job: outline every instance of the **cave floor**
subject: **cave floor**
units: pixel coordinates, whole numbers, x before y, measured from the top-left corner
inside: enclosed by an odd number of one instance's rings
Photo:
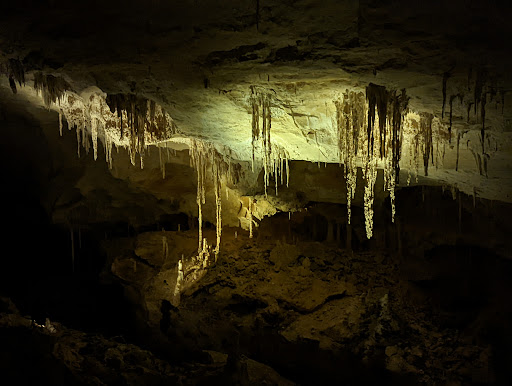
[[[50,321],[55,331],[34,325],[30,318],[22,316],[11,301],[3,298],[0,322],[2,366],[7,376],[27,384],[46,381],[51,384],[344,384],[489,384],[502,377],[495,344],[488,338],[494,301],[492,295],[486,304],[470,304],[471,288],[464,294],[456,293],[446,282],[447,276],[411,279],[404,275],[402,257],[383,251],[350,251],[332,242],[279,240],[262,236],[250,240],[243,230],[239,236],[229,230],[224,232],[222,248],[217,261],[199,274],[186,276],[178,303],[172,299],[177,261],[181,256],[193,255],[197,240],[197,234],[192,230],[184,232],[145,232],[133,238],[114,239],[105,243],[111,274],[123,286],[126,296],[132,304],[137,333],[130,336],[89,332],[67,327],[57,321]],[[459,286],[464,279],[461,275],[450,277]]]

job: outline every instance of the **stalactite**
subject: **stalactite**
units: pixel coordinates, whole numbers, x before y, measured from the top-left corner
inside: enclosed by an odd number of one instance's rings
[[[451,145],[451,138],[452,126],[453,108],[453,100],[458,96],[456,95],[452,95],[450,96],[449,105],[450,109],[449,116],[449,125],[448,129],[449,137],[449,142]]]
[[[423,152],[424,170],[425,176],[428,176],[428,169],[430,157],[433,155],[432,127],[433,114],[428,113],[422,113],[420,116],[420,132],[423,137]]]
[[[487,73],[485,69],[481,68],[477,70],[477,73],[475,82],[474,93],[474,113],[476,116],[478,105],[480,104],[484,87],[487,77]]]
[[[9,84],[12,91],[15,95],[17,93],[17,89],[15,81],[12,75],[9,75]]]
[[[93,145],[94,160],[98,159],[97,158],[97,151],[98,131],[98,120],[94,118],[92,118],[91,121],[91,137]]]
[[[368,154],[372,154],[375,140],[374,125],[376,117],[375,112],[376,108],[379,118],[379,141],[380,145],[379,152],[380,158],[385,157],[386,130],[387,113],[389,94],[385,87],[370,83],[366,88],[366,98],[368,102],[368,126],[367,133],[369,141],[368,142]]]
[[[180,301],[180,293],[181,289],[184,279],[183,263],[183,259],[178,260],[177,271],[177,278],[175,287],[173,295],[174,297],[174,305],[178,305]]]
[[[259,122],[260,116],[259,110],[262,103],[262,96],[258,95],[254,87],[251,85],[251,95],[250,99],[252,110],[252,171],[254,171],[255,154],[255,150],[256,142],[260,136],[260,126]]]
[[[443,73],[442,90],[443,101],[442,106],[442,118],[444,118],[445,107],[446,103],[447,83],[447,82],[451,75],[451,71],[446,71],[448,72]]]
[[[374,188],[377,176],[377,150],[375,149],[373,154],[368,154],[368,160],[363,170],[363,177],[366,182],[364,193],[364,203],[365,225],[367,238],[370,239],[373,235],[373,220],[374,192]],[[375,140],[378,141],[378,138]]]
[[[211,175],[213,180],[214,190],[216,201],[216,229],[217,243],[214,250],[216,258],[220,250],[222,227],[222,179],[229,181],[236,182],[239,178],[240,169],[231,165],[231,161],[217,151],[211,143],[198,140],[191,140],[189,153],[190,157],[191,166],[195,168],[197,175],[197,195],[196,199],[198,206],[199,239],[198,252],[203,249],[202,218],[202,206],[206,203],[205,190],[205,181],[207,174],[207,167],[211,166]]]
[[[265,195],[267,195],[267,188],[270,184],[271,177],[274,177],[275,191],[276,197],[278,194],[278,183],[280,179],[282,185],[284,178],[284,173],[283,168],[286,167],[287,179],[287,185],[288,187],[289,179],[288,162],[289,156],[288,152],[280,146],[274,143],[273,150],[264,161],[264,183]]]
[[[201,251],[202,247],[203,238],[202,233],[202,206],[205,202],[204,195],[204,176],[203,178],[204,167],[203,165],[205,160],[203,154],[199,151],[199,146],[194,142],[190,149],[190,153],[191,161],[196,170],[197,178],[197,191],[196,200],[198,207],[198,227],[199,231],[198,244],[198,252]]]
[[[81,131],[79,127],[77,125],[76,129],[77,143],[77,153],[78,157],[80,157],[81,141]]]
[[[267,188],[270,182],[270,178],[273,174],[276,180],[282,172],[282,165],[286,162],[287,174],[287,185],[289,180],[288,160],[288,156],[284,149],[277,148],[273,153],[273,148],[277,144],[272,144],[271,137],[272,111],[272,95],[264,91],[259,91],[255,86],[251,86],[250,102],[252,111],[252,120],[251,124],[252,130],[252,169],[254,172],[254,164],[256,160],[256,148],[261,146],[262,152],[262,160],[264,172],[264,181],[265,195],[267,195]],[[275,182],[277,196],[277,179]]]
[[[108,164],[110,169],[112,169],[113,164],[112,159],[112,152],[113,140],[111,136],[108,132],[104,132],[105,149],[106,161]]]
[[[355,196],[357,181],[357,169],[356,160],[359,144],[359,138],[364,129],[366,123],[365,98],[363,93],[348,92],[347,89],[343,95],[343,99],[335,101],[338,138],[338,145],[340,160],[344,165],[344,172],[347,188],[347,205],[348,219],[349,225],[351,220],[351,203]]]
[[[391,113],[392,137],[391,139],[392,157],[391,166],[394,170],[395,183],[399,183],[400,164],[402,144],[402,124],[408,108],[409,98],[406,93],[406,89],[402,89],[398,96],[394,90],[390,95]]]
[[[61,137],[62,135],[62,130],[63,126],[62,119],[62,112],[63,111],[59,110],[59,132]]]
[[[220,250],[221,237],[222,231],[222,201],[221,192],[222,186],[220,166],[215,157],[214,152],[211,152],[212,173],[213,172],[212,176],[214,184],[215,197],[216,207],[216,246],[214,251],[215,253],[215,260],[217,261],[218,254]]]
[[[468,102],[467,109],[467,123],[469,123],[470,119],[470,112],[472,107],[474,103],[475,102]]]

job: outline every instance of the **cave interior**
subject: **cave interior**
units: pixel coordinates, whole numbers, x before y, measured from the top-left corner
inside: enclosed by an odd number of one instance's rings
[[[4,204],[0,277],[0,384],[54,385],[414,385],[512,385],[512,237],[512,54],[510,50],[512,5],[508,1],[330,0],[110,0],[81,2],[58,0],[20,0],[3,4],[0,14],[0,152],[2,173],[1,200]]]

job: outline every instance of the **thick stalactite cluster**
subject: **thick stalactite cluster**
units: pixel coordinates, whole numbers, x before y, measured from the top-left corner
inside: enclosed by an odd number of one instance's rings
[[[119,128],[121,141],[126,135],[129,139],[129,147],[133,164],[135,155],[138,152],[143,157],[146,139],[147,135],[156,141],[162,141],[169,138],[169,136],[177,132],[177,128],[173,120],[154,101],[132,94],[109,94],[106,98],[106,102],[110,109],[111,113],[116,114],[118,121],[114,124]]]
[[[376,181],[379,162],[384,170],[384,188],[390,192],[393,220],[395,215],[394,190],[399,177],[402,140],[402,122],[407,111],[408,99],[405,89],[398,93],[394,91],[388,91],[385,87],[370,83],[366,89],[366,95],[347,90],[340,99],[334,101],[336,108],[336,116],[340,162],[344,164],[345,176],[347,187],[347,203],[349,224],[351,215],[351,203],[355,195],[357,180],[357,165],[361,164],[363,177],[366,182],[364,196],[364,208],[367,238],[371,238],[373,233],[373,216],[374,186]]]
[[[481,66],[475,70],[471,67],[468,72],[467,79],[467,87],[462,88],[451,94],[447,98],[447,86],[453,74],[453,69],[445,73],[443,77],[443,117],[444,115],[446,100],[449,99],[449,125],[448,129],[449,141],[451,143],[453,120],[453,104],[457,99],[461,108],[465,108],[467,116],[465,123],[461,123],[462,127],[457,133],[457,159],[455,169],[458,170],[458,160],[460,141],[469,131],[470,124],[481,124],[479,143],[469,147],[472,153],[480,175],[486,175],[487,163],[494,151],[487,134],[486,119],[487,105],[492,102],[495,102],[496,110],[501,103],[501,112],[504,113],[506,90],[498,82],[497,78],[489,68]],[[473,121],[471,118],[471,113],[473,113]]]
[[[345,179],[347,188],[347,200],[348,222],[350,225],[351,217],[351,203],[355,196],[357,181],[357,159],[361,132],[366,129],[366,118],[365,97],[363,93],[349,92],[347,90],[343,95],[343,99],[334,101],[336,108],[336,115],[338,131],[338,148],[340,152],[340,161],[344,166]]]
[[[203,276],[212,263],[211,259],[212,253],[216,263],[220,250],[222,231],[222,187],[228,183],[237,183],[240,177],[240,171],[239,164],[235,164],[229,159],[218,151],[212,143],[196,139],[191,139],[189,146],[190,165],[196,170],[197,180],[197,191],[196,200],[198,207],[198,244],[197,255],[189,257],[182,256],[177,265],[177,279],[173,295],[172,302],[175,306],[179,305],[181,292],[186,285],[193,283]],[[203,207],[206,203],[206,197],[208,177],[211,176],[215,198],[216,226],[216,244],[214,250],[203,235]]]
[[[218,151],[212,143],[199,140],[191,140],[189,150],[191,166],[195,168],[197,176],[197,196],[199,232],[198,243],[198,253],[205,249],[206,240],[203,236],[202,229],[203,223],[202,208],[206,201],[206,190],[205,188],[207,175],[210,175],[212,179],[215,197],[216,219],[216,245],[214,250],[216,259],[220,249],[222,229],[222,191],[223,183],[236,183],[240,177],[240,169],[239,164],[235,165],[225,156]]]
[[[41,72],[36,72],[34,75],[34,89],[42,96],[45,106],[49,109],[53,104],[57,104],[63,98],[66,91],[71,89],[71,87],[67,81],[60,77],[56,77],[50,74],[44,74]]]
[[[79,156],[81,144],[88,151],[90,146],[89,135],[91,136],[95,160],[97,156],[97,145],[98,137],[102,137],[107,162],[112,166],[112,146],[120,146],[128,148],[131,163],[135,165],[136,153],[140,155],[141,168],[143,164],[145,148],[150,144],[154,144],[168,140],[178,133],[178,128],[167,112],[159,105],[153,101],[140,97],[120,95],[106,96],[102,93],[95,92],[82,96],[72,92],[63,90],[61,94],[49,93],[47,90],[49,105],[58,103],[60,129],[62,134],[62,114],[66,119],[69,129],[76,127]]]
[[[254,171],[255,153],[256,142],[261,138],[263,150],[264,164],[266,165],[272,151],[271,138],[271,126],[272,122],[271,101],[271,94],[259,92],[253,85],[251,89],[250,101],[252,109],[252,155],[253,169]],[[261,128],[260,125],[260,114],[261,116]]]
[[[270,93],[258,90],[255,86],[251,86],[250,102],[252,115],[251,127],[252,131],[252,169],[254,172],[254,165],[256,161],[256,150],[261,146],[262,156],[262,161],[264,173],[264,181],[265,197],[267,194],[267,188],[270,184],[271,177],[273,177],[275,182],[275,194],[278,195],[278,182],[284,185],[284,175],[286,172],[286,184],[288,187],[289,181],[289,155],[285,148],[276,143],[271,141],[272,110],[272,106],[274,98]]]

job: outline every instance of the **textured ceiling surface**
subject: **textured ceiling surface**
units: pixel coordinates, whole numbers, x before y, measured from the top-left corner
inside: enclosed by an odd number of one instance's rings
[[[54,109],[69,126],[76,126],[82,137],[91,137],[95,150],[99,139],[107,148],[116,145],[129,148],[133,164],[146,145],[169,142],[189,144],[194,139],[212,143],[219,153],[237,161],[255,161],[256,171],[269,166],[269,150],[278,164],[285,159],[346,164],[349,149],[341,143],[345,113],[340,108],[350,95],[363,95],[358,104],[364,118],[357,147],[364,149],[371,104],[367,86],[373,84],[385,87],[387,112],[382,113],[377,101],[377,121],[387,121],[389,131],[392,126],[392,98],[405,90],[406,108],[399,112],[399,187],[409,183],[449,185],[479,197],[511,202],[512,198],[512,108],[509,93],[512,87],[509,69],[512,62],[506,43],[512,32],[507,17],[511,7],[505,2],[453,1],[449,2],[391,1],[274,1],[270,0],[206,1],[106,1],[78,2],[54,1],[21,1],[9,4],[0,16],[0,52],[4,76],[0,86],[17,92],[5,103],[29,103]],[[260,138],[253,139],[255,115],[259,126],[268,122],[269,149]],[[366,167],[372,154],[362,155],[360,150],[353,160],[352,168]],[[375,168],[390,170],[381,154],[375,161]],[[145,133],[138,132],[137,125],[142,114],[140,126],[146,127]],[[267,102],[267,117],[261,110]]]

